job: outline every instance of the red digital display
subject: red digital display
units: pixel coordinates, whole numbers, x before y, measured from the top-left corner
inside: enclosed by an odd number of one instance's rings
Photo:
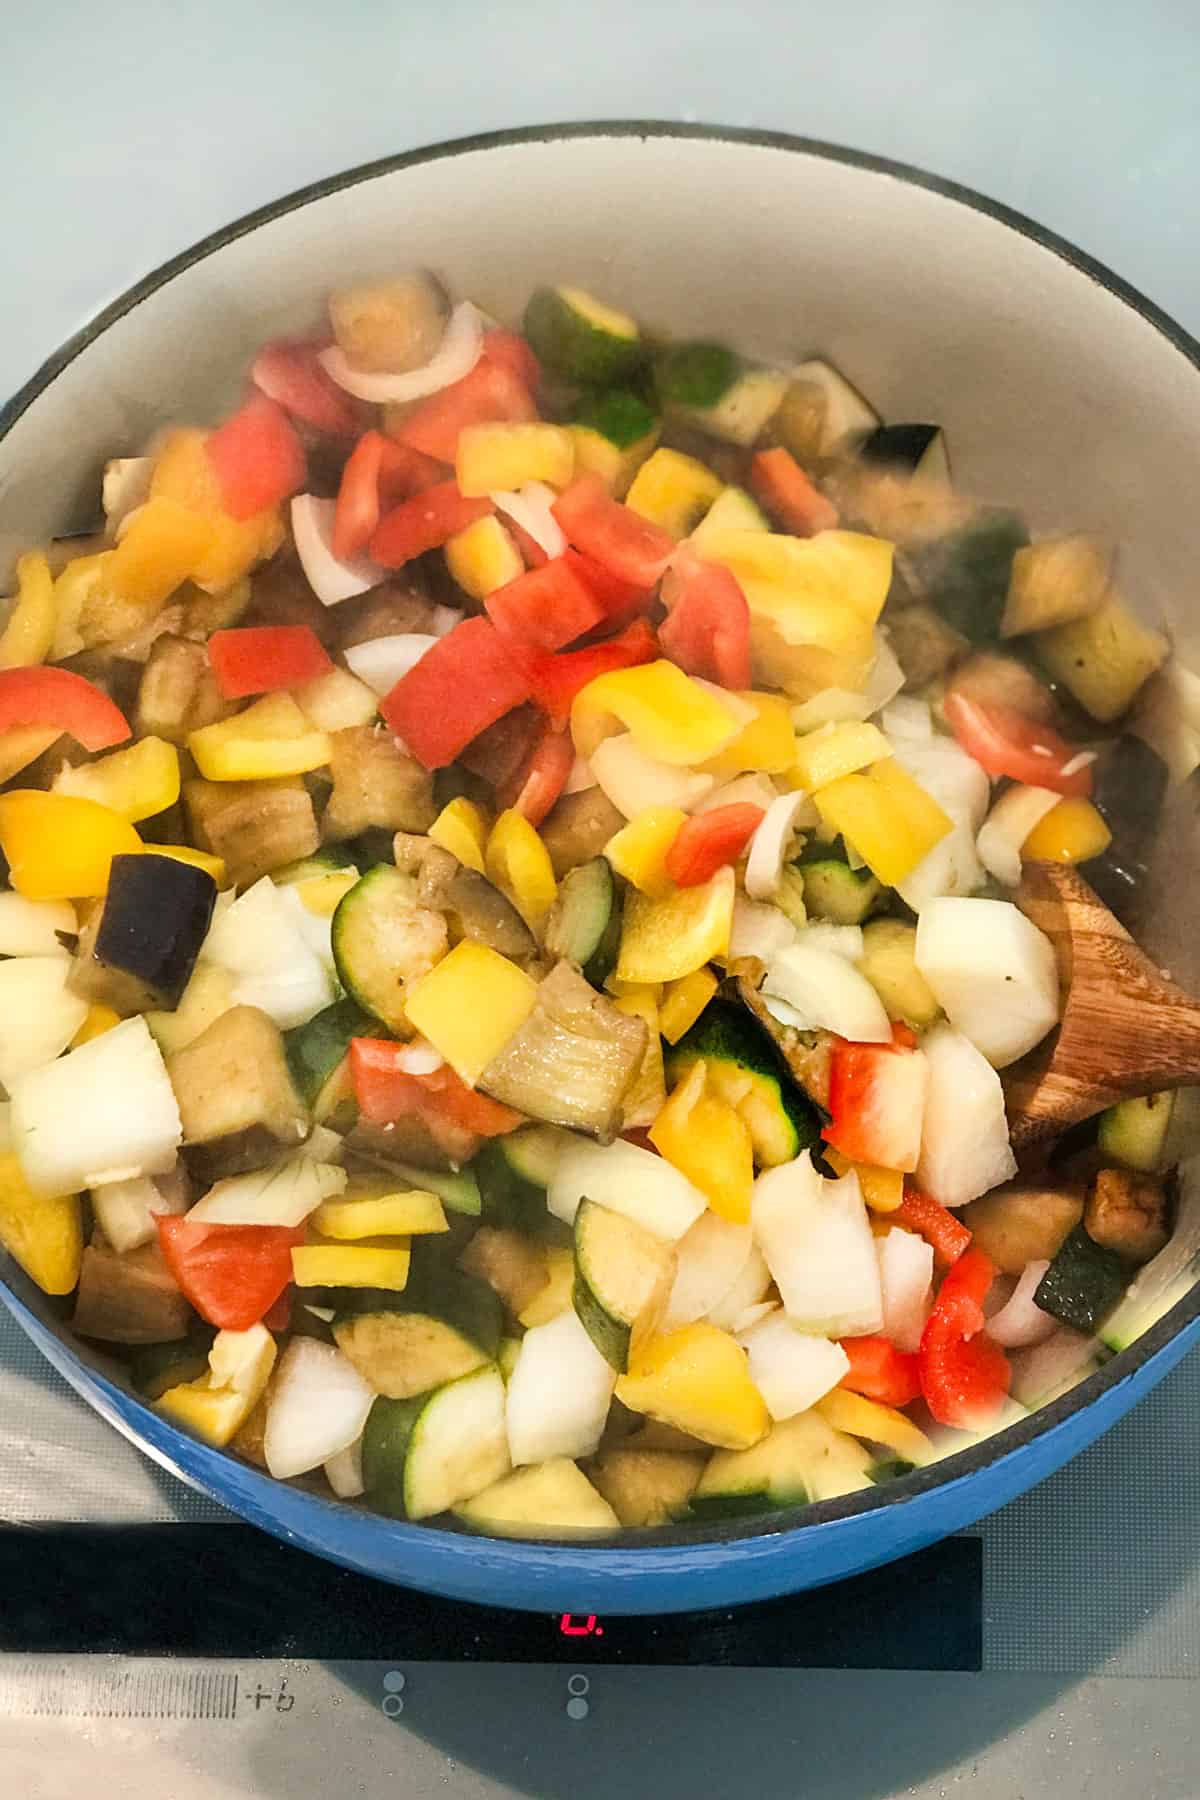
[[[560,1634],[565,1637],[602,1637],[605,1629],[598,1623],[596,1615],[578,1615],[571,1613],[563,1613],[560,1619]]]

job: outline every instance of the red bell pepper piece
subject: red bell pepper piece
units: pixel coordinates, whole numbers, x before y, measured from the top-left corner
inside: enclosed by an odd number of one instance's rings
[[[101,751],[128,740],[132,733],[125,716],[107,694],[80,674],[55,666],[30,666],[0,670],[0,733],[17,727],[46,726],[68,733],[89,752]]]
[[[743,690],[751,686],[750,613],[745,596],[733,573],[720,565],[705,563],[692,552],[678,551],[664,582],[664,598],[669,610],[658,631],[664,653],[689,674],[720,683],[731,690]]]
[[[439,461],[452,464],[455,460],[459,433],[469,425],[496,422],[531,422],[537,418],[537,409],[524,379],[514,371],[512,355],[504,348],[498,361],[485,352],[467,376],[423,400],[395,431],[398,440]]]
[[[836,506],[817,489],[789,451],[780,447],[757,452],[751,461],[750,482],[756,497],[792,534],[804,537],[838,526],[839,516]]]
[[[985,1336],[983,1302],[995,1278],[996,1269],[984,1252],[972,1247],[960,1257],[945,1277],[921,1338],[918,1359],[922,1395],[933,1417],[944,1425],[973,1430],[989,1422],[1000,1410],[1011,1384],[1011,1368],[1001,1348]]]
[[[548,727],[543,733],[530,758],[514,779],[497,791],[500,803],[521,813],[535,828],[540,825],[561,794],[574,763],[575,751],[568,731]]]
[[[334,665],[312,629],[305,625],[230,628],[214,633],[208,643],[209,660],[224,698],[237,699],[296,686],[327,673]]]
[[[439,639],[385,697],[379,708],[387,724],[428,770],[446,766],[483,730],[531,696],[529,676],[489,620],[473,616],[460,622],[445,636]]]
[[[489,497],[465,498],[459,491],[455,481],[449,480],[428,488],[397,506],[383,516],[368,542],[371,560],[386,568],[397,568],[427,551],[444,545],[450,537],[495,510]]]
[[[531,394],[536,394],[540,386],[542,373],[538,358],[524,337],[505,328],[497,327],[485,332],[482,356],[492,365],[507,369],[519,379]]]
[[[1092,792],[1093,774],[1091,762],[1072,768],[1081,753],[1049,727],[1035,722],[1012,709],[984,704],[952,687],[943,698],[943,716],[962,748],[992,776],[1007,776],[1022,783],[1040,786],[1068,796],[1085,797]]]
[[[306,476],[306,459],[303,446],[288,415],[281,406],[256,389],[239,410],[208,436],[205,447],[219,485],[225,510],[236,520],[245,520],[276,505],[303,487]]]
[[[890,1407],[903,1408],[921,1396],[921,1387],[917,1355],[902,1352],[885,1337],[872,1335],[841,1340],[841,1347],[849,1359],[851,1367],[841,1380],[839,1386]]]
[[[360,1113],[372,1124],[387,1124],[414,1114],[432,1123],[447,1122],[483,1138],[504,1135],[522,1122],[522,1114],[466,1086],[447,1064],[428,1074],[412,1074],[400,1064],[406,1046],[387,1040],[353,1038],[350,1044],[351,1072]]]
[[[318,360],[319,352],[328,346],[322,341],[280,341],[263,345],[252,366],[251,379],[256,387],[298,421],[320,432],[339,437],[351,437],[359,427],[359,415],[354,403],[328,376]]]
[[[649,608],[653,598],[652,592],[614,575],[594,559],[568,546],[563,557],[595,596],[603,609],[604,623],[610,630],[622,626]]]
[[[905,1046],[837,1041],[830,1062],[829,1105],[831,1121],[821,1136],[853,1161],[901,1171],[915,1170],[919,1158],[928,1076],[924,1056]]]
[[[344,561],[363,554],[379,523],[384,504],[390,507],[447,480],[443,465],[373,429],[364,433],[345,464],[339,489],[333,535],[333,553]]]
[[[764,809],[749,803],[736,803],[718,807],[690,818],[681,826],[664,859],[665,873],[680,887],[699,885],[707,881],[723,866],[735,862],[764,818]]]
[[[568,721],[574,699],[581,689],[601,674],[655,660],[659,652],[655,635],[644,619],[638,619],[617,636],[587,648],[553,654],[531,651],[522,653],[522,662],[527,674],[530,694],[555,725],[562,726]]]
[[[200,1316],[219,1329],[244,1330],[260,1322],[278,1300],[292,1279],[291,1250],[305,1241],[306,1226],[290,1227],[199,1223],[184,1215],[158,1215],[156,1220],[162,1252],[175,1282]]]
[[[488,595],[483,603],[490,619],[505,636],[547,651],[560,649],[596,626],[603,616],[602,605],[564,557],[558,557],[537,569],[529,570]]]
[[[973,1234],[953,1213],[929,1196],[906,1183],[902,1205],[891,1215],[896,1223],[913,1231],[931,1245],[938,1262],[946,1267],[953,1265],[971,1245]]]
[[[573,547],[589,556],[612,575],[642,590],[652,589],[661,578],[675,550],[675,540],[663,529],[611,497],[598,477],[588,475],[577,480],[559,496],[551,511]]]

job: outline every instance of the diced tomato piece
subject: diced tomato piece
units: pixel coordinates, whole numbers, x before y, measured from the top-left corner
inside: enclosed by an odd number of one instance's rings
[[[872,1335],[841,1340],[841,1347],[849,1359],[851,1367],[842,1378],[839,1386],[890,1407],[903,1408],[921,1396],[921,1388],[917,1355],[902,1352],[885,1337]]]
[[[360,1113],[373,1124],[386,1124],[414,1114],[431,1123],[446,1121],[480,1137],[504,1135],[522,1122],[522,1114],[466,1086],[448,1064],[421,1076],[410,1072],[401,1065],[406,1046],[387,1040],[356,1038],[350,1042],[351,1072]]]
[[[1050,728],[1008,708],[986,705],[951,687],[942,700],[944,717],[962,748],[992,776],[1006,776],[1025,784],[1043,787],[1067,796],[1088,796],[1093,788],[1093,773],[1090,761],[1076,768],[1081,753]]]
[[[454,464],[459,433],[467,426],[493,422],[531,422],[537,418],[537,408],[525,382],[514,370],[510,354],[497,361],[483,353],[470,374],[422,401],[397,429],[395,435],[402,442],[432,458]]]
[[[517,377],[532,394],[536,394],[541,384],[542,372],[538,359],[525,337],[500,327],[487,330],[484,338],[483,355],[493,365],[506,368]]]
[[[177,1285],[201,1317],[219,1329],[244,1330],[262,1321],[292,1280],[291,1250],[305,1241],[306,1226],[288,1227],[205,1223],[195,1222],[186,1215],[158,1215],[156,1220],[163,1256]]]
[[[0,670],[0,733],[19,727],[47,726],[69,734],[90,753],[106,749],[128,740],[132,734],[128,721],[110,697],[85,677],[60,667],[38,665]]]
[[[817,489],[789,451],[780,447],[757,452],[751,461],[750,482],[756,497],[792,534],[806,537],[838,526],[839,516],[836,506]]]
[[[530,695],[556,726],[567,724],[575,697],[587,684],[601,674],[653,661],[658,656],[658,643],[646,620],[639,619],[617,636],[588,648],[552,654],[531,651],[522,654],[522,662],[527,674]]]
[[[299,625],[230,628],[214,633],[208,643],[208,656],[221,691],[226,699],[237,699],[293,687],[321,676],[333,667],[332,661],[310,627]]]
[[[938,1262],[947,1267],[953,1265],[972,1244],[972,1233],[954,1214],[931,1197],[906,1183],[902,1205],[891,1215],[896,1223],[913,1231],[931,1245]]]
[[[594,627],[603,616],[601,604],[564,557],[558,557],[538,569],[529,570],[487,596],[483,605],[496,627],[507,636],[545,650],[558,650]]]
[[[593,593],[603,608],[604,622],[614,628],[619,621],[622,626],[647,609],[652,601],[652,593],[614,575],[594,559],[568,546],[564,558]]]
[[[552,559],[538,541],[515,520],[506,514],[502,522],[513,537],[527,569],[540,568]]]
[[[611,574],[641,590],[651,590],[661,578],[675,549],[675,540],[663,529],[611,497],[598,477],[589,475],[578,479],[560,495],[551,510],[573,547],[594,559]]]
[[[493,503],[486,497],[468,499],[459,492],[456,482],[449,480],[429,488],[398,505],[383,516],[368,542],[371,560],[386,568],[397,568],[427,551],[444,545],[449,538],[494,510]]]
[[[658,631],[665,654],[687,673],[716,682],[735,691],[751,686],[750,613],[744,593],[732,572],[722,566],[704,562],[692,552],[677,551],[664,581],[663,598],[669,610]]]
[[[334,554],[344,561],[364,553],[379,523],[383,506],[394,507],[398,502],[447,481],[447,473],[441,464],[373,429],[363,434],[345,465],[339,489],[333,535]]]
[[[354,435],[359,425],[359,414],[354,403],[328,376],[318,360],[320,351],[327,346],[321,341],[281,341],[266,344],[259,352],[252,367],[251,378],[257,388],[301,423],[331,436],[346,437]]]
[[[535,828],[539,826],[561,794],[574,763],[575,753],[569,731],[546,728],[532,755],[515,780],[505,785],[498,794],[501,804],[519,811]]]
[[[829,1107],[831,1121],[821,1136],[853,1161],[899,1171],[912,1171],[919,1161],[922,1125],[929,1075],[922,1053],[894,1045],[837,1041],[830,1062]]]
[[[379,708],[388,725],[428,770],[448,765],[483,730],[531,696],[529,676],[489,620],[473,616],[460,622],[445,636],[439,639],[387,695]]]
[[[665,872],[677,885],[682,887],[704,884],[723,866],[735,862],[764,818],[764,809],[750,803],[735,803],[718,807],[690,818],[681,826],[664,859]]]
[[[1001,1409],[1011,1384],[1011,1367],[1001,1348],[986,1336],[983,1303],[996,1275],[995,1267],[982,1251],[971,1247],[958,1260],[945,1277],[921,1338],[918,1360],[922,1394],[933,1417],[944,1425],[975,1430],[991,1421]]]
[[[218,482],[225,510],[236,520],[245,520],[274,506],[304,486],[307,465],[303,446],[284,408],[257,390],[233,415],[207,437],[206,450]]]

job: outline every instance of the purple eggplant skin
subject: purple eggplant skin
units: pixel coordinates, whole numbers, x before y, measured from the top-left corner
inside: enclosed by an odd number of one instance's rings
[[[113,857],[109,885],[94,947],[95,961],[136,978],[153,991],[161,1010],[175,1010],[190,979],[212,919],[218,890],[211,874],[171,857],[152,854],[127,854]]]

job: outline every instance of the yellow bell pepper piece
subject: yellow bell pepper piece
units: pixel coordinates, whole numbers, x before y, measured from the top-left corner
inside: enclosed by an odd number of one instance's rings
[[[611,838],[603,851],[612,868],[641,892],[653,898],[662,898],[673,891],[673,884],[665,871],[665,858],[687,816],[678,807],[654,806],[640,812]]]
[[[11,885],[28,899],[77,899],[98,897],[106,892],[113,855],[141,853],[143,846],[132,825],[110,809],[88,799],[34,790],[16,790],[0,795],[0,847],[9,864]]]
[[[755,716],[728,746],[706,765],[706,772],[722,776],[733,776],[745,772],[784,774],[794,767],[797,741],[788,701],[779,695],[749,691],[740,693],[738,697],[754,708]]]
[[[83,1249],[81,1200],[79,1195],[46,1196],[34,1193],[27,1184],[19,1160],[13,1153],[0,1154],[0,1243],[45,1293],[56,1295],[69,1294],[78,1282]]]
[[[1102,854],[1112,841],[1111,831],[1102,816],[1090,801],[1078,797],[1066,797],[1051,809],[1034,828],[1021,846],[1024,858],[1073,864],[1083,862]]]
[[[936,1451],[929,1437],[901,1412],[844,1389],[835,1389],[817,1403],[816,1410],[831,1427],[850,1436],[881,1444],[895,1451],[898,1457],[921,1467],[934,1459]]]
[[[213,545],[214,529],[206,519],[174,500],[161,495],[150,500],[131,515],[108,565],[107,582],[124,600],[151,608],[161,605],[200,566]]]
[[[857,1174],[864,1202],[875,1212],[882,1214],[893,1212],[902,1204],[904,1193],[904,1174],[900,1172],[873,1165],[855,1163],[833,1147],[823,1146],[822,1155],[840,1176],[853,1172]]]
[[[672,1094],[648,1132],[651,1141],[664,1157],[681,1171],[707,1198],[712,1211],[734,1223],[749,1223],[754,1176],[752,1139],[744,1121],[728,1102],[707,1092],[707,1072],[703,1060],[698,1060]]]
[[[472,598],[479,601],[524,573],[525,565],[512,535],[496,516],[490,515],[476,521],[449,539],[443,553],[448,571],[457,584]]]
[[[581,690],[572,707],[571,732],[578,754],[588,758],[603,740],[623,725],[631,732],[639,749],[646,755],[674,765],[689,765],[708,761],[733,741],[748,722],[743,705],[733,696],[721,699],[715,691],[693,680],[671,662],[662,660],[638,667],[602,674]]]
[[[310,878],[295,884],[295,890],[306,910],[317,917],[327,918],[332,916],[341,900],[360,877],[355,867]]]
[[[646,996],[652,999],[656,1007],[660,1004],[663,993],[663,984],[624,981],[613,971],[605,978],[604,988],[616,998],[627,996]]]
[[[698,1019],[717,992],[719,984],[716,976],[711,969],[705,967],[669,984],[663,996],[659,1017],[661,1035],[671,1044],[677,1043]]]
[[[628,1016],[640,1018],[647,1027],[646,1046],[638,1072],[626,1093],[622,1105],[623,1117],[627,1127],[648,1125],[658,1116],[666,1100],[666,1085],[658,1007],[658,990],[656,986],[640,985],[614,999],[615,1008]]]
[[[906,878],[930,850],[952,829],[952,821],[934,799],[891,757],[874,764],[867,772],[847,775],[823,788],[814,798],[821,818],[832,835],[841,834],[881,882],[892,887]]]
[[[203,517],[210,529],[210,545],[192,569],[192,579],[205,590],[220,592],[232,586],[257,565],[276,553],[285,535],[279,508],[270,508],[243,521],[233,520],[224,510],[219,487],[206,448],[208,433],[193,427],[172,431],[158,454],[150,483],[151,498],[167,497]]]
[[[52,660],[58,661],[76,654],[85,647],[85,639],[79,627],[86,605],[92,595],[106,588],[113,552],[109,550],[95,554],[76,558],[66,565],[56,579],[54,593],[55,615],[55,631],[50,655]]]
[[[735,893],[735,878],[732,868],[726,867],[717,872],[708,883],[676,890],[659,900],[631,891],[627,897],[616,973],[621,980],[637,982],[674,981],[692,973],[714,959],[724,957],[728,951]]]
[[[74,1049],[109,1031],[122,1022],[121,1015],[109,1006],[101,1004],[91,1004],[83,1023],[71,1041],[69,1048]]]
[[[543,482],[560,489],[569,485],[574,475],[574,443],[565,427],[541,423],[486,423],[466,426],[458,434],[456,453],[456,478],[460,492],[467,498],[483,497],[493,492],[515,490],[529,482]]]
[[[399,1190],[384,1181],[368,1182],[355,1182],[344,1198],[323,1202],[311,1219],[314,1227],[323,1238],[354,1241],[366,1238],[438,1234],[450,1230],[439,1196],[423,1190]]]
[[[687,536],[720,494],[724,484],[702,461],[672,449],[659,447],[641,467],[627,492],[625,503],[633,511],[679,538]]]
[[[56,742],[61,733],[51,727],[17,727],[0,734],[0,784],[6,782],[37,759]]]
[[[409,989],[404,1006],[413,1029],[428,1039],[467,1085],[474,1085],[488,1065],[525,1021],[536,1002],[537,987],[531,977],[498,952],[465,938]]]
[[[226,865],[221,857],[188,846],[155,844],[146,842],[142,846],[146,853],[165,856],[201,869],[211,875],[218,888],[226,886]]]
[[[581,425],[572,425],[567,428],[573,442],[576,475],[591,474],[598,476],[612,497],[623,499],[639,469],[655,449],[659,434],[657,428],[623,448],[593,428]]]
[[[573,1249],[551,1245],[546,1252],[549,1277],[548,1282],[518,1315],[520,1323],[527,1329],[550,1322],[571,1306],[575,1280],[575,1262]]]
[[[96,801],[134,823],[168,810],[179,798],[181,784],[178,752],[172,744],[150,735],[125,748],[110,753],[89,764],[64,768],[54,780],[53,791]]]
[[[747,1356],[732,1336],[702,1321],[648,1340],[634,1353],[627,1373],[617,1380],[616,1396],[624,1405],[720,1448],[745,1449],[762,1440],[771,1425],[767,1408],[750,1378]]]
[[[220,1449],[230,1443],[255,1408],[266,1389],[278,1354],[275,1340],[265,1326],[259,1324],[243,1331],[219,1330],[209,1353],[209,1371],[198,1380],[169,1388],[155,1403],[156,1409]]]
[[[485,867],[484,853],[488,830],[485,818],[480,808],[473,802],[462,796],[448,802],[430,828],[428,835],[433,841],[456,857],[465,867],[482,874]]]
[[[265,697],[229,719],[196,730],[189,735],[188,746],[202,776],[213,781],[245,781],[300,775],[328,764],[333,751],[328,733],[314,730],[290,695],[280,692]]]
[[[522,813],[510,808],[500,814],[488,838],[485,856],[486,875],[510,900],[533,931],[539,931],[557,896],[557,885],[550,856],[536,830]]]
[[[797,741],[794,766],[797,784],[811,793],[833,782],[892,755],[891,747],[881,731],[874,724],[851,722],[836,725],[807,734]]]
[[[409,1275],[411,1252],[409,1244],[386,1240],[381,1243],[332,1243],[316,1242],[293,1248],[291,1255],[294,1280],[299,1287],[368,1287],[399,1291],[406,1287]]]
[[[53,579],[45,556],[38,551],[21,557],[16,566],[17,593],[0,640],[0,669],[44,663],[53,645],[56,615]]]
[[[808,607],[834,615],[845,613],[872,627],[882,611],[892,581],[893,545],[883,539],[838,529],[807,538],[738,528],[705,534],[704,558],[730,568],[749,595],[749,587],[765,596],[774,591],[770,605],[784,611],[794,602],[806,617]]]

